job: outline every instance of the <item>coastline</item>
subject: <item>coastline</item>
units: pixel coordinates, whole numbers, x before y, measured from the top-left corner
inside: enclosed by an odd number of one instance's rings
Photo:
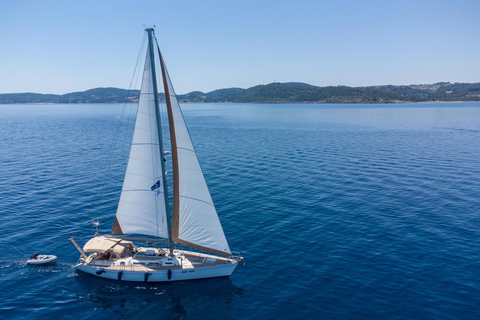
[[[337,102],[315,101],[316,102],[308,101],[287,101],[283,102],[273,101],[264,101],[260,102],[256,101],[239,102],[219,101],[210,102],[188,101],[181,101],[180,99],[179,103],[184,104],[260,104],[279,104],[277,105],[296,104],[302,105],[311,104],[335,105],[339,104],[344,105],[390,105],[413,104],[425,104],[440,103],[444,104],[455,103],[480,103],[480,100],[462,100],[448,101],[442,100],[420,101],[392,101],[370,102],[366,101],[352,102]],[[0,103],[0,106],[5,105],[80,105],[103,104],[137,104],[138,102],[127,101],[125,102],[76,102],[78,103],[70,102],[22,102],[4,103]]]

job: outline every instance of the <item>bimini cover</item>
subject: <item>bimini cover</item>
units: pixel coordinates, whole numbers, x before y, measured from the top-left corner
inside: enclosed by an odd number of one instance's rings
[[[94,238],[93,238],[87,242],[83,248],[84,252],[100,252],[105,251],[117,245],[124,247],[133,247],[133,243],[129,241],[127,241],[117,238],[109,238],[102,236],[98,236]]]

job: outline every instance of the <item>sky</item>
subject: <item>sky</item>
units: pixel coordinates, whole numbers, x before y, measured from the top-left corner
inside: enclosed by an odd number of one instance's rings
[[[61,94],[99,87],[129,88],[146,26],[156,25],[156,34],[176,92],[181,94],[197,90],[207,92],[217,89],[235,87],[245,88],[273,82],[303,82],[319,86],[354,86],[418,84],[441,82],[480,82],[480,1],[476,0],[385,0],[377,1],[341,0],[329,1],[319,0],[193,1],[135,0],[29,1],[18,0],[14,1],[0,1],[0,93],[32,92]]]

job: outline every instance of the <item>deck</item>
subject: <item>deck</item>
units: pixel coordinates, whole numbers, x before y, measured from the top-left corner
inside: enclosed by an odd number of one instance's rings
[[[160,261],[165,257],[159,255],[135,257],[138,262],[136,262],[132,265],[111,265],[118,259],[114,258],[110,258],[109,260],[94,260],[89,262],[88,265],[101,267],[108,270],[128,271],[151,272],[171,269],[174,270],[193,270],[196,268],[215,266],[232,263],[230,259],[209,254],[180,250],[175,250],[174,253],[178,255],[179,254],[178,258],[180,265],[175,265],[163,266]],[[162,249],[158,249],[157,254],[162,254]]]

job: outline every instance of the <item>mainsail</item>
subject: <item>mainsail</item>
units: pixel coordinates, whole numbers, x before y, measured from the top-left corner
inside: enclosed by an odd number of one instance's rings
[[[178,102],[169,76],[159,49],[158,50],[166,98],[172,148],[173,186],[173,206],[172,239],[177,242],[209,252],[228,256],[232,256],[202,171]]]
[[[165,199],[166,190],[163,166],[163,157],[161,150],[161,133],[158,122],[159,118],[156,104],[157,92],[154,65],[151,61],[153,46],[149,45],[147,51],[145,64],[134,132],[126,173],[114,224],[112,230],[112,234],[136,234],[167,238],[169,234],[167,215],[168,211]],[[161,184],[158,189],[151,186],[157,186]]]

